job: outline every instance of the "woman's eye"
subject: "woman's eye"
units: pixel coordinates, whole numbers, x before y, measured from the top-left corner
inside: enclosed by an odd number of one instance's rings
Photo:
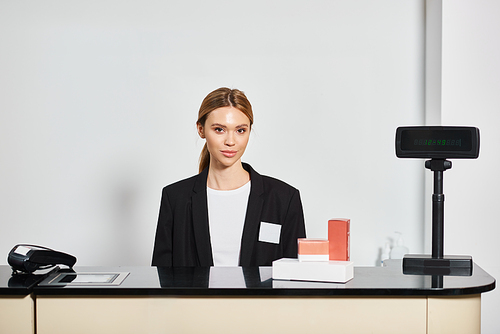
[[[224,129],[219,127],[214,129],[216,131],[214,132],[220,133],[224,132]]]
[[[238,129],[237,132],[241,134],[245,133],[246,131],[246,129],[242,128],[240,129]]]

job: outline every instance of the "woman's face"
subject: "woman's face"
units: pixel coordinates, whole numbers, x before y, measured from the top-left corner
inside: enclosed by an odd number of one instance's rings
[[[198,123],[197,126],[200,137],[206,139],[207,147],[210,154],[210,161],[211,167],[224,168],[230,167],[240,161],[248,143],[250,132],[250,120],[243,112],[233,107],[223,107],[213,110],[208,116],[204,125]]]

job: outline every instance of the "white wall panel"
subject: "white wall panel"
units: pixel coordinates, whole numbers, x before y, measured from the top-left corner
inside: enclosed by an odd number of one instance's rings
[[[376,265],[381,247],[400,230],[412,252],[423,251],[423,168],[421,162],[395,158],[394,137],[396,126],[424,124],[424,1],[371,0],[343,1],[93,1],[78,2],[50,1],[2,1],[0,7],[0,252],[5,255],[16,242],[41,244],[75,254],[80,265],[149,265],[162,186],[197,173],[197,158],[203,142],[197,138],[194,124],[201,100],[210,91],[223,85],[244,90],[253,104],[256,122],[245,159],[261,173],[277,177],[301,189],[309,237],[325,237],[328,218],[351,218],[351,256],[357,265]]]
[[[444,174],[445,214],[445,254],[463,254],[472,255],[474,261],[494,277],[500,277],[500,263],[498,259],[500,252],[500,244],[497,237],[500,233],[500,226],[497,222],[500,212],[500,179],[498,175],[498,166],[500,166],[500,133],[498,129],[500,122],[500,62],[500,3],[496,1],[444,0],[443,4],[442,95],[442,125],[467,125],[479,127],[481,136],[480,153],[478,160],[453,160],[453,168]],[[500,322],[497,311],[500,307],[500,293],[497,289],[482,295],[482,333],[487,334],[500,333]]]

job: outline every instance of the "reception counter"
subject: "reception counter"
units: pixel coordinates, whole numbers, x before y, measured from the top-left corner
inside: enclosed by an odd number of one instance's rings
[[[43,274],[39,276],[29,275],[20,275],[12,276],[12,269],[8,266],[0,266],[0,333],[9,333],[30,334],[35,332],[35,302],[32,293],[32,291],[36,284],[44,278]]]
[[[391,260],[383,267],[356,267],[353,279],[345,284],[273,280],[271,267],[249,268],[232,267],[226,268],[87,267],[74,267],[75,272],[129,273],[121,285],[71,286],[58,286],[43,285],[53,280],[53,276],[25,290],[26,297],[36,305],[36,333],[194,333],[272,333],[333,333],[480,333],[481,294],[495,289],[495,279],[475,264],[472,276],[403,275],[400,261]],[[8,290],[2,289],[2,298],[8,295]]]

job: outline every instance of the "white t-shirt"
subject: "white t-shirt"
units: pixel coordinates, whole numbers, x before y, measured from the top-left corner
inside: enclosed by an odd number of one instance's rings
[[[238,266],[240,252],[241,240],[250,190],[251,183],[250,181],[238,189],[226,191],[216,190],[207,187],[207,198],[210,236],[214,262],[214,266]]]

